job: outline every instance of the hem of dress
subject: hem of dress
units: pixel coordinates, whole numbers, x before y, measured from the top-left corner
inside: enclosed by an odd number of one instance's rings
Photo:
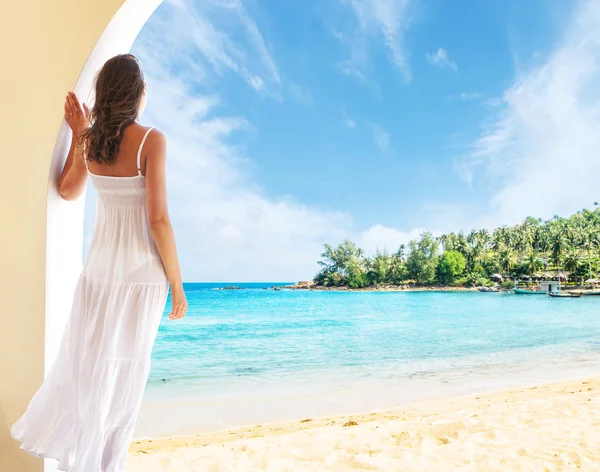
[[[53,460],[60,463],[59,459],[50,456],[42,453],[37,453],[24,447],[22,444],[19,448],[26,453],[34,457],[45,460]],[[57,472],[69,472],[69,471],[68,467],[67,469],[57,468]]]
[[[69,468],[64,469],[59,467],[63,466],[60,459],[51,456],[42,452],[37,452],[31,449],[25,447],[23,443],[25,439],[19,435],[15,434],[11,434],[13,438],[19,442],[20,444],[19,448],[24,452],[32,456],[36,457],[40,459],[49,460],[55,460],[58,464],[57,468],[57,472],[69,472]]]
[[[15,426],[14,424],[10,430],[10,434],[19,444],[19,449],[25,453],[34,457],[44,460],[52,460],[56,462],[56,472],[68,472],[73,469],[69,459],[68,464],[64,464],[62,459],[60,459],[51,454],[41,451],[26,447],[24,444],[25,438],[23,431],[15,432]],[[117,425],[120,427],[128,427],[125,425]],[[69,449],[62,447],[65,451]],[[78,470],[80,468],[74,467]]]

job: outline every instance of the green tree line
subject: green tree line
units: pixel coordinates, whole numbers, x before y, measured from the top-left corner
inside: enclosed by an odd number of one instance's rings
[[[400,246],[396,252],[378,251],[370,258],[353,241],[347,240],[335,246],[325,244],[319,263],[321,269],[314,279],[318,285],[360,288],[383,284],[401,284],[409,282],[425,285],[483,286],[492,284],[490,276],[499,273],[508,278],[514,279],[546,272],[554,273],[565,270],[571,280],[583,280],[594,277],[600,270],[600,207],[593,210],[584,209],[567,218],[555,216],[549,220],[528,217],[520,224],[511,227],[503,226],[491,232],[485,229],[473,230],[467,234],[461,232],[444,234],[438,237],[429,232],[422,233],[419,239]]]

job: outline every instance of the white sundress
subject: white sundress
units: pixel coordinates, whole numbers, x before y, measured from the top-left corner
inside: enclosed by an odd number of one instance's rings
[[[83,270],[77,283],[71,312],[57,357],[44,382],[31,401],[25,413],[11,428],[11,435],[22,443],[21,448],[35,456],[58,460],[58,470],[68,472],[123,472],[128,450],[149,372],[151,352],[165,304],[169,286],[161,260],[149,232],[146,209],[146,187],[140,164],[142,148],[151,128],[144,135],[137,154],[138,175],[131,177],[115,177],[95,175],[88,171],[98,195],[97,215],[94,235]]]

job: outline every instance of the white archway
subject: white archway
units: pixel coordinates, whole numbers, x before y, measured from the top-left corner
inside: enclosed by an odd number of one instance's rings
[[[84,198],[74,202],[66,202],[61,199],[56,185],[67,155],[70,143],[70,131],[64,122],[59,132],[53,152],[50,170],[47,199],[46,244],[45,343],[45,373],[47,373],[57,353],[66,321],[70,312],[75,284],[82,264],[84,207]],[[89,97],[95,74],[108,59],[117,54],[129,52],[141,29],[163,0],[126,0],[106,28],[87,60],[77,81],[74,91],[80,97]],[[56,469],[46,460],[45,472],[51,472]]]

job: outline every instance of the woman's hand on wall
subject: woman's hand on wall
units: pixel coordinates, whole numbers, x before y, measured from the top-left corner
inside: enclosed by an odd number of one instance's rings
[[[81,105],[76,95],[72,92],[68,92],[66,99],[64,108],[65,118],[74,135],[79,135],[84,130],[90,126],[89,119],[90,113],[85,103]]]

